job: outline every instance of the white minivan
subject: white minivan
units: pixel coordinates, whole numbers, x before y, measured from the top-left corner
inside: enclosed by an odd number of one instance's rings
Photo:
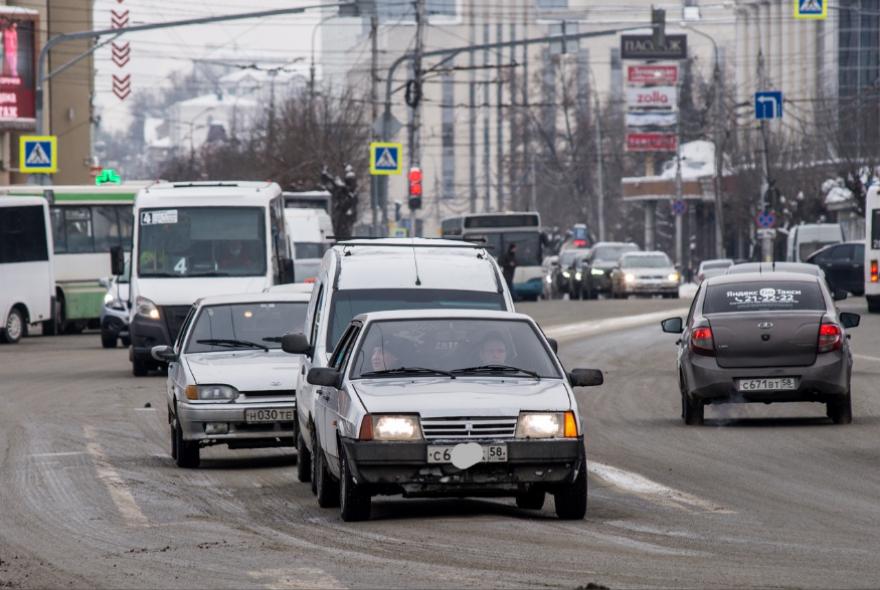
[[[865,205],[865,233],[866,231],[864,268],[865,276],[865,295],[869,312],[874,313],[880,312],[880,185],[874,184],[867,191]]]
[[[135,199],[130,288],[131,315],[130,326],[130,358],[134,376],[142,376],[161,365],[150,354],[154,346],[173,343],[192,304],[201,297],[237,293],[259,293],[271,285],[293,282],[293,270],[285,224],[281,191],[277,184],[266,182],[199,182],[195,183],[161,183],[142,189]],[[115,275],[122,271],[123,253],[118,249],[111,253]]]
[[[360,314],[378,311],[424,309],[478,309],[500,311],[514,311],[513,299],[494,257],[481,245],[452,240],[382,238],[340,242],[326,253],[312,293],[303,333],[286,337],[285,352],[305,355],[296,387],[298,428],[297,449],[298,453],[297,472],[300,481],[314,481],[311,454],[316,438],[314,414],[315,396],[322,388],[307,383],[306,376],[311,368],[327,367],[335,346],[352,319]]]
[[[40,197],[0,197],[0,342],[15,343],[27,334],[29,325],[34,325],[40,322],[52,323],[55,293],[53,247],[48,202]]]
[[[827,245],[840,243],[845,241],[843,230],[840,224],[834,223],[826,224],[803,224],[792,227],[788,233],[786,258],[787,262],[805,262],[814,253]]]

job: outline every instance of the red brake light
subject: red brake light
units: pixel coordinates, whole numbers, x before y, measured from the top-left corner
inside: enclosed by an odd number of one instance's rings
[[[575,240],[574,242],[574,246],[578,248],[586,247],[587,243],[586,244],[586,240]]]
[[[695,353],[707,356],[715,356],[715,351],[713,334],[710,327],[697,327],[692,331],[690,339],[690,348]]]
[[[877,283],[880,279],[880,272],[878,272],[878,261],[873,259],[870,263],[870,282]]]
[[[304,283],[308,284],[312,284],[316,283],[316,278],[314,277],[309,277],[304,280]]]
[[[838,325],[830,323],[824,323],[820,325],[818,344],[817,352],[822,353],[840,349],[842,344],[842,330]]]

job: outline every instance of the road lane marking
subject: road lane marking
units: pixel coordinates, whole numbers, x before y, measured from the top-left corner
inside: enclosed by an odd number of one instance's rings
[[[250,577],[263,583],[265,588],[272,590],[315,589],[337,589],[346,587],[339,580],[319,568],[301,567],[297,568],[260,570],[248,572]]]
[[[112,465],[98,442],[97,433],[92,426],[84,425],[83,430],[87,441],[86,450],[93,458],[98,476],[107,489],[120,514],[129,526],[136,527],[143,527],[148,526],[148,520],[140,509],[126,485],[123,479]]]
[[[664,485],[649,479],[639,474],[594,461],[587,461],[588,472],[606,482],[621,489],[661,504],[698,512],[707,512],[731,514],[736,512],[693,495]]]
[[[880,357],[876,357],[859,354],[852,354],[855,359],[865,360],[875,362],[880,362]]]
[[[30,456],[35,458],[50,457],[75,456],[78,455],[83,455],[87,453],[80,451],[71,451],[69,452],[51,452],[39,453],[31,454]]]
[[[689,308],[684,307],[658,312],[613,318],[550,326],[543,329],[546,337],[558,340],[563,340],[589,337],[616,331],[645,326],[657,322],[659,330],[659,322],[666,318],[683,316],[688,313]]]

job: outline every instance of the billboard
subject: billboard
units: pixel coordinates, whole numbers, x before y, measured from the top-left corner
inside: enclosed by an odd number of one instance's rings
[[[658,132],[628,132],[626,135],[626,152],[660,152],[658,151],[673,152],[677,150],[677,135],[674,133]]]
[[[658,59],[675,59],[682,60],[687,59],[687,37],[683,34],[676,34],[666,35],[663,44],[656,46],[652,35],[629,35],[623,34],[621,38],[621,59],[647,60]]]
[[[37,13],[20,9],[0,9],[0,40],[2,40],[2,55],[0,55],[0,109],[0,130],[17,129],[35,129],[36,34],[37,28]]]

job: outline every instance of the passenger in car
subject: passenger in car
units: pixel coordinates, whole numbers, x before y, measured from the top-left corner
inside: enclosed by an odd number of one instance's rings
[[[487,365],[498,364],[504,364],[507,360],[507,345],[503,337],[497,332],[490,332],[482,341],[479,351],[479,357],[482,363]]]

